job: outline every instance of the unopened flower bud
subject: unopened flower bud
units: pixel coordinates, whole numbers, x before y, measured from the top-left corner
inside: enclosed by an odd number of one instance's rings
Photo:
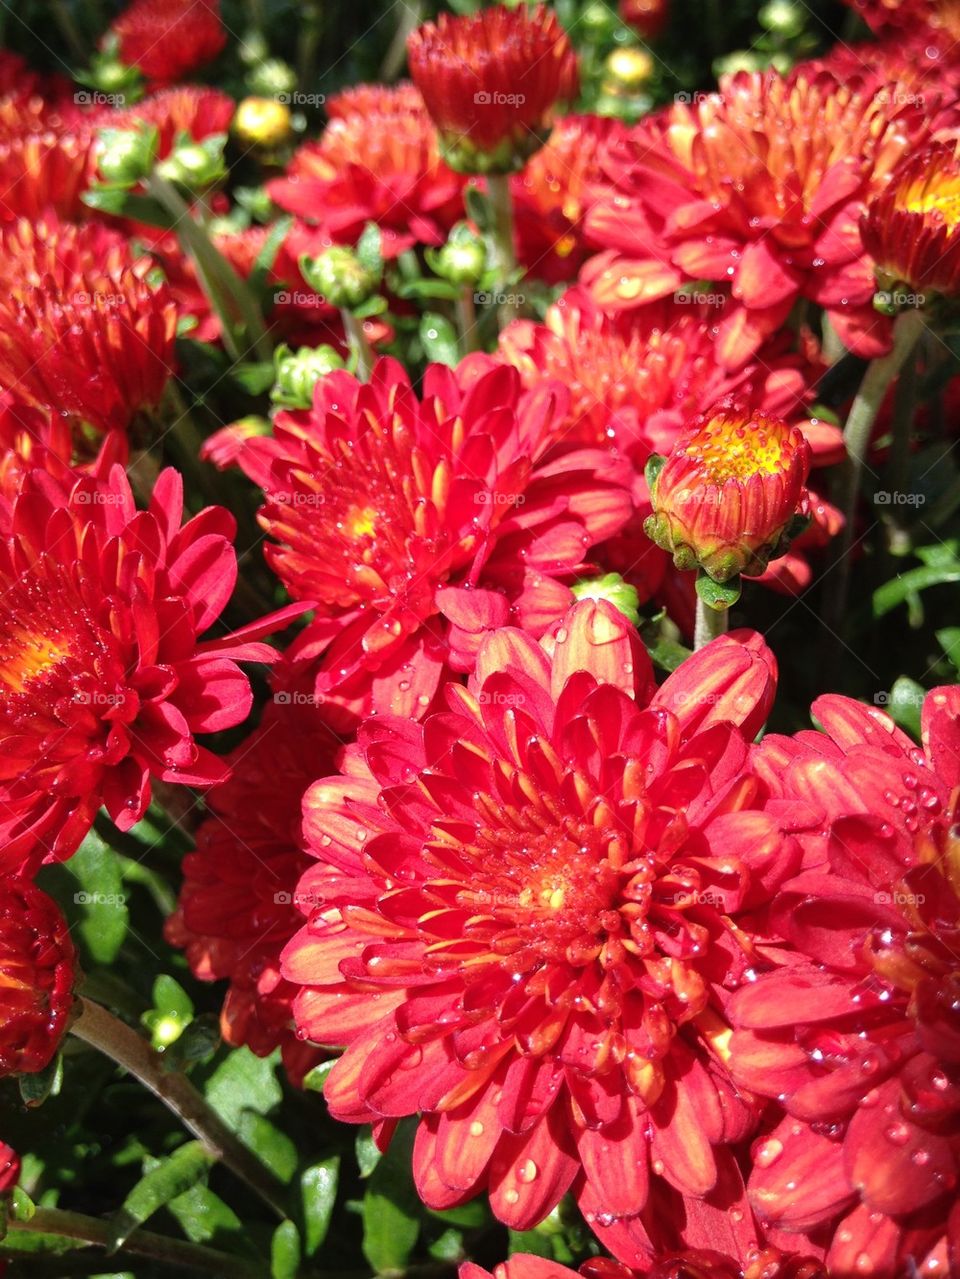
[[[288,106],[272,97],[247,97],[240,103],[234,117],[232,128],[236,136],[245,143],[268,148],[277,146],[287,140],[291,132],[291,113]]]
[[[487,266],[487,253],[484,241],[466,222],[460,222],[453,227],[446,243],[430,257],[431,267],[438,275],[454,284],[477,284]]]
[[[125,185],[133,185],[147,177],[154,167],[158,141],[158,132],[156,127],[124,130],[109,128],[100,129],[98,136],[98,162],[100,174],[107,182]]]
[[[332,371],[344,367],[344,361],[332,346],[324,345],[315,348],[303,347],[294,352],[282,344],[275,353],[276,380],[270,396],[274,402],[289,408],[306,409],[312,404],[314,387],[318,381]]]
[[[300,260],[300,270],[310,287],[325,296],[333,306],[350,310],[359,306],[371,298],[379,286],[380,278],[378,273],[365,266],[353,250],[344,246],[333,246],[316,257],[303,256]]]

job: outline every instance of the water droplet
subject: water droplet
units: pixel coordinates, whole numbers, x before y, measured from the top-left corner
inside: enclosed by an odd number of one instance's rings
[[[773,1164],[781,1156],[783,1149],[783,1143],[775,1138],[771,1138],[761,1144],[755,1153],[755,1161],[758,1166],[765,1168]]]
[[[469,1124],[469,1134],[474,1137],[479,1137],[483,1135],[484,1129],[484,1124],[476,1119]]]
[[[538,1175],[538,1169],[536,1163],[532,1160],[528,1159],[519,1166],[517,1173],[518,1180],[525,1184],[529,1184],[533,1182]]]

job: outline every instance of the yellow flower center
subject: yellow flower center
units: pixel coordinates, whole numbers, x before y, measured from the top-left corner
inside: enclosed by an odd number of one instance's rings
[[[938,212],[950,229],[960,224],[960,176],[952,176],[930,185],[930,178],[926,178],[923,186],[917,184],[906,192],[899,203],[902,211],[922,215]]]
[[[685,450],[688,456],[698,460],[710,482],[721,485],[729,481],[743,481],[756,474],[773,475],[785,469],[789,459],[786,428],[772,419],[745,420],[741,417],[724,415],[713,419],[690,441]]]
[[[362,508],[356,506],[349,511],[347,526],[351,536],[357,538],[365,536],[373,536],[376,529],[377,511],[371,507]]]
[[[30,683],[41,677],[70,655],[70,648],[65,637],[34,632],[25,623],[18,623],[3,636],[2,657],[6,660],[0,661],[0,687],[6,692],[23,693]]]

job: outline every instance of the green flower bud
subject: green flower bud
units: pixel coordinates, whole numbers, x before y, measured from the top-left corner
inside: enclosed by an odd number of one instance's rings
[[[452,229],[446,243],[429,257],[430,265],[436,274],[454,284],[472,285],[479,281],[487,267],[487,250],[483,239],[465,222],[459,222]]]
[[[286,102],[297,87],[297,75],[293,68],[279,58],[267,58],[252,67],[248,72],[246,78],[247,86],[252,95],[276,98],[281,102]]]
[[[316,257],[303,256],[300,260],[300,270],[308,284],[336,307],[349,310],[354,309],[370,299],[377,290],[380,282],[380,274],[363,265],[358,256],[352,249],[344,246],[333,246]]]
[[[204,190],[225,177],[226,171],[223,157],[224,135],[212,135],[201,143],[184,142],[176,147],[170,155],[157,166],[157,171],[160,176],[192,191]]]
[[[805,14],[802,7],[791,0],[769,0],[758,13],[759,21],[768,31],[787,39],[791,39],[801,34],[805,26]]]
[[[639,598],[637,589],[628,583],[618,573],[609,573],[601,577],[583,580],[574,584],[571,589],[576,599],[605,600],[618,610],[633,625],[638,625],[640,620],[639,609]]]
[[[314,387],[318,381],[332,371],[344,367],[344,361],[330,345],[322,345],[316,348],[302,347],[295,352],[285,345],[281,345],[275,353],[276,380],[271,392],[272,402],[289,408],[306,409],[312,404]]]
[[[133,185],[149,176],[154,166],[158,142],[158,132],[156,127],[124,130],[107,128],[99,130],[97,147],[99,171],[108,182],[120,185]]]

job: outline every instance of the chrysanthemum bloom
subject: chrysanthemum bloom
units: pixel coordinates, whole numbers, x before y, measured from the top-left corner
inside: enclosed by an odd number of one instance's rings
[[[328,1077],[325,1094],[333,1117],[348,1122],[382,1122],[421,1112],[413,1168],[420,1195],[432,1208],[450,1207],[488,1188],[495,1215],[520,1230],[542,1219],[571,1187],[584,1205],[601,1203],[608,1220],[641,1212],[652,1175],[690,1196],[706,1196],[734,1166],[722,1145],[745,1138],[754,1123],[753,1109],[731,1086],[724,1067],[726,985],[741,978],[752,945],[744,910],[760,907],[797,861],[797,846],[759,806],[760,790],[744,768],[749,746],[771,703],[775,663],[759,635],[740,631],[700,651],[656,690],[650,662],[628,621],[606,602],[578,602],[543,645],[508,627],[486,640],[467,688],[450,685],[447,710],[419,724],[379,715],[362,726],[348,774],[319,780],[304,797],[304,832],[318,864],[301,879],[299,894],[324,898],[283,954],[282,972],[304,988],[294,1003],[298,1026],[316,1044],[349,1046]]]
[[[296,1038],[291,1004],[298,989],[279,975],[279,952],[303,921],[296,903],[297,883],[311,860],[303,850],[301,831],[301,804],[304,791],[317,774],[331,769],[341,742],[330,732],[310,691],[282,681],[255,732],[226,758],[233,775],[205,796],[209,815],[196,831],[196,850],[183,858],[183,883],[178,910],[166,923],[167,940],[185,949],[194,974],[203,980],[229,980],[220,1020],[223,1039],[234,1046],[246,1045],[262,1057],[280,1047],[287,1070],[296,1083],[319,1058],[318,1050]]]
[[[960,1264],[957,1195],[960,1167],[960,859],[957,788],[960,783],[960,689],[951,686],[929,692],[923,706],[923,751],[884,714],[841,696],[822,697],[812,709],[824,733],[803,733],[794,739],[771,737],[757,751],[757,765],[784,795],[801,795],[825,816],[805,838],[806,871],[785,885],[774,911],[774,924],[791,945],[778,951],[781,966],[738,991],[730,1011],[739,1027],[732,1041],[732,1067],[743,1084],[761,1094],[777,1096],[788,1116],[754,1148],[750,1191],[761,1218],[789,1230],[833,1226],[833,1241],[827,1259],[830,1274],[899,1279],[908,1274],[952,1277]]]
[[[822,1264],[814,1258],[784,1253],[775,1248],[757,1248],[742,1263],[724,1253],[696,1250],[651,1259],[649,1263],[635,1269],[611,1259],[600,1257],[585,1262],[578,1273],[556,1262],[528,1254],[516,1253],[507,1261],[495,1267],[491,1274],[472,1262],[460,1266],[459,1279],[827,1279],[827,1273]]]
[[[925,28],[928,37],[936,32],[943,32],[954,41],[960,39],[960,4],[955,0],[844,0],[848,5],[856,10],[874,31],[883,32],[909,30],[918,27]]]
[[[10,501],[16,496],[26,474],[33,468],[45,467],[58,477],[64,476],[65,468],[74,467],[78,474],[85,471],[105,477],[114,464],[126,465],[129,457],[129,438],[125,432],[112,431],[104,435],[98,432],[78,430],[75,423],[56,412],[29,407],[4,391],[0,396],[0,497]]]
[[[632,27],[645,39],[653,40],[661,33],[669,18],[669,0],[620,0],[618,8],[623,22]]]
[[[120,238],[93,223],[80,227],[58,225],[54,218],[42,218],[34,229],[23,219],[4,237],[5,258],[0,268],[0,385],[27,405],[68,414],[101,431],[124,429],[140,409],[157,404],[173,368],[177,310],[167,286],[147,279],[152,264],[149,258],[136,259]]]
[[[63,1035],[72,1006],[75,975],[75,952],[66,922],[55,902],[24,876],[0,874],[0,992],[0,1075],[37,1072],[47,1067]]]
[[[930,294],[943,294],[953,298],[960,296],[960,160],[955,143],[936,143],[907,158],[894,172],[888,184],[870,204],[860,224],[864,245],[875,260],[878,289],[888,292],[895,307],[898,295],[902,295],[914,305],[922,305]]]
[[[0,141],[0,222],[12,221],[20,217],[37,218],[49,210],[66,219],[80,219],[89,213],[80,199],[89,186],[95,169],[93,133],[82,132],[63,134],[46,132],[25,134]]]
[[[455,222],[463,216],[462,191],[464,180],[441,161],[436,131],[416,91],[409,84],[390,88],[364,85],[331,100],[331,119],[319,141],[305,143],[295,154],[284,177],[267,183],[269,195],[280,207],[322,227],[332,242],[354,245],[368,220],[376,222],[382,232],[384,253],[391,257],[416,244],[440,245]]]
[[[227,94],[208,86],[184,85],[164,89],[120,110],[104,110],[96,121],[100,126],[121,129],[133,129],[144,125],[157,127],[158,133],[157,157],[162,160],[171,152],[178,136],[185,133],[197,143],[213,135],[227,132],[236,108],[234,100]]]
[[[275,540],[265,547],[265,557],[294,598],[316,602],[319,619],[307,630],[319,653],[329,645],[317,691],[329,697],[335,687],[351,702],[359,696],[362,713],[377,709],[422,716],[448,663],[461,672],[469,670],[484,634],[511,621],[539,635],[573,602],[569,586],[584,569],[589,548],[623,527],[631,511],[629,464],[600,449],[584,449],[551,462],[543,460],[567,408],[562,385],[545,381],[533,392],[523,392],[516,370],[495,365],[469,383],[445,366],[431,365],[425,375],[422,401],[413,393],[408,375],[396,361],[382,360],[367,385],[345,372],[333,372],[317,384],[312,411],[277,415],[273,437],[240,440],[239,465],[267,494],[259,523]],[[208,454],[219,447],[220,435],[208,442]]]
[[[168,82],[177,80],[216,57],[226,45],[227,34],[220,17],[219,0],[134,0],[111,25],[110,33],[118,39],[120,58],[125,64],[136,67],[152,82]]]
[[[450,166],[465,173],[505,173],[521,169],[527,158],[547,140],[557,111],[574,100],[580,87],[576,54],[554,12],[540,5],[533,9],[495,5],[468,16],[440,15],[436,22],[428,22],[412,33],[407,42],[409,71],[439,132],[442,152]]]
[[[707,279],[731,286],[732,297],[717,328],[722,362],[735,369],[781,326],[800,297],[822,306],[848,348],[869,357],[887,349],[889,324],[873,310],[874,279],[856,224],[865,202],[883,183],[900,158],[924,140],[930,128],[922,101],[916,94],[878,93],[873,85],[840,82],[827,72],[800,66],[787,78],[773,71],[721,78],[720,91],[671,109],[636,126],[605,162],[612,184],[609,197],[596,203],[587,218],[588,234],[610,252],[587,264],[582,276],[605,309],[629,309],[675,292],[685,281]]]
[[[160,473],[147,512],[137,512],[124,471],[116,466],[105,483],[85,476],[68,489],[46,471],[28,474],[14,503],[0,506],[3,542],[0,553],[0,744],[6,764],[0,779],[0,835],[4,865],[11,867],[72,855],[102,803],[120,829],[130,829],[150,803],[150,776],[191,785],[209,785],[224,779],[227,765],[195,741],[195,734],[218,731],[239,723],[249,711],[252,693],[237,660],[268,661],[275,655],[271,648],[251,640],[285,623],[289,609],[220,639],[198,639],[219,617],[236,581],[232,516],[212,506],[182,526],[182,480],[172,469]]]
[[[6,1143],[0,1140],[0,1194],[6,1194],[13,1189],[19,1179],[21,1167],[19,1158],[15,1151]]]
[[[594,197],[594,187],[601,179],[600,156],[604,145],[622,126],[612,117],[586,116],[566,116],[557,122],[547,142],[512,180],[517,256],[532,276],[552,283],[572,280],[590,251],[584,234],[585,217]]]
[[[762,412],[752,412],[730,401],[700,416],[675,445],[653,482],[651,494],[653,513],[644,526],[650,538],[673,555],[677,569],[701,568],[717,581],[724,582],[738,574],[758,575],[781,551],[784,535],[805,504],[805,485],[810,465],[810,447],[800,430]]]
[[[604,313],[583,288],[569,290],[547,311],[544,324],[517,319],[500,335],[498,355],[518,368],[525,385],[532,388],[544,375],[562,381],[571,391],[570,409],[564,432],[565,441],[595,444],[611,442],[642,468],[651,452],[668,453],[692,418],[734,392],[772,414],[796,416],[817,373],[814,362],[768,347],[762,359],[731,373],[716,360],[715,315],[702,307],[664,303],[616,317]],[[830,459],[835,461],[839,431],[817,438],[821,446],[834,436]]]

